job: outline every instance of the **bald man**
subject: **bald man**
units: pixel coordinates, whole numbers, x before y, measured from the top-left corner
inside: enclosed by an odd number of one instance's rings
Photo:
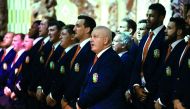
[[[120,59],[117,53],[113,50],[111,46],[112,40],[112,34],[110,30],[106,27],[102,26],[98,26],[93,30],[91,40],[90,39],[91,45],[91,49],[96,55],[94,62],[90,65],[92,65],[86,77],[85,82],[82,88],[79,100],[78,101],[77,108],[80,109],[86,109],[84,108],[93,109],[125,109],[124,98],[123,98],[120,86],[119,78],[121,77],[121,73],[120,69],[121,63]]]

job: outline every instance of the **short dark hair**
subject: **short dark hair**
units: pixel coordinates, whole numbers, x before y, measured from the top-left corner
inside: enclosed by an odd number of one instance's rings
[[[25,36],[26,35],[22,33],[18,33],[13,36],[15,36],[19,35],[21,38],[21,40],[24,40]]]
[[[155,11],[160,15],[165,17],[166,13],[165,7],[161,4],[159,3],[153,3],[155,4],[151,4],[149,7],[149,9],[151,9]]]
[[[35,24],[40,25],[41,20],[36,20],[32,23]]]
[[[43,16],[43,20],[44,19],[48,20],[48,25],[49,27],[49,23],[52,21],[54,21],[57,20],[53,17]]]
[[[62,21],[58,20],[59,25],[62,27],[66,26],[64,25],[66,24]]]
[[[112,41],[116,35],[114,31],[112,31]]]
[[[66,25],[61,29],[66,29],[69,34],[72,35],[70,34],[75,34],[75,31],[74,33],[73,29],[75,25],[69,24],[70,25]]]
[[[177,17],[172,17],[171,16],[170,21],[175,23],[177,29],[181,29],[182,31],[183,36],[186,35],[186,23],[184,19],[185,18]]]
[[[50,21],[48,26],[56,26],[58,30],[61,30],[62,28],[65,24],[61,21],[53,20],[54,21]]]
[[[84,19],[85,20],[84,23],[85,28],[86,27],[90,27],[90,34],[94,28],[95,26],[96,28],[96,23],[94,19],[88,16],[84,15],[80,15],[79,17],[78,15],[78,19]]]
[[[128,28],[131,28],[132,30],[132,34],[133,36],[136,31],[137,25],[135,21],[131,19],[127,18],[125,18],[122,20],[128,23]]]

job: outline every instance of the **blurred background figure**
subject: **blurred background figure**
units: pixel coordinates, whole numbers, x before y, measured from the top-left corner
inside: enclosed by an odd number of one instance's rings
[[[38,37],[39,37],[39,27],[41,20],[37,20],[33,22],[30,28],[28,33],[29,37],[31,37],[35,39]]]
[[[40,20],[44,17],[51,17],[56,19],[56,13],[55,6],[57,5],[57,1],[55,0],[34,0],[34,3],[32,5],[32,22],[36,20]]]
[[[136,22],[134,20],[126,18],[124,18],[121,22],[117,30],[118,33],[125,32],[131,33],[129,34],[132,36],[135,34],[137,25],[136,26]]]
[[[23,41],[23,46],[25,50],[25,51],[29,51],[33,46],[33,43],[34,39],[30,38],[28,34],[26,36],[25,34],[24,43]]]
[[[139,44],[141,39],[142,39],[143,36],[147,34],[149,30],[147,28],[147,20],[145,19],[143,19],[139,21],[137,25],[137,31],[136,38],[138,42],[137,43]]]

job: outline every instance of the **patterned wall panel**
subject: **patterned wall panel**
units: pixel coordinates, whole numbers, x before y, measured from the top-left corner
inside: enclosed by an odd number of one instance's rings
[[[17,33],[28,33],[28,30],[30,26],[31,18],[31,9],[30,0],[9,0],[7,1],[8,11],[8,31],[14,32]]]

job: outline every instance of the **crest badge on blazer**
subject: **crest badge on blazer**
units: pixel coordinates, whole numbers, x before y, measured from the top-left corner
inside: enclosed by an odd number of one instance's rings
[[[19,69],[17,68],[15,68],[15,76],[19,71]]]
[[[97,83],[98,81],[98,74],[97,73],[93,73],[93,78],[92,79],[93,83]]]
[[[65,67],[62,65],[60,68],[60,73],[63,74],[65,73]]]
[[[75,63],[74,67],[74,71],[77,72],[79,72],[80,68],[80,67],[79,63]]]
[[[25,60],[25,62],[27,65],[30,61],[30,57],[28,55]]]
[[[3,70],[7,70],[7,63],[3,63]]]
[[[154,58],[159,58],[160,56],[160,50],[159,49],[155,49],[154,52]]]
[[[43,64],[44,63],[44,59],[42,55],[40,58],[40,63]]]
[[[166,69],[166,74],[167,76],[171,76],[172,71],[171,73],[171,67],[167,66]]]
[[[55,66],[53,61],[51,61],[50,64],[50,69],[53,70],[54,70],[54,66]]]

